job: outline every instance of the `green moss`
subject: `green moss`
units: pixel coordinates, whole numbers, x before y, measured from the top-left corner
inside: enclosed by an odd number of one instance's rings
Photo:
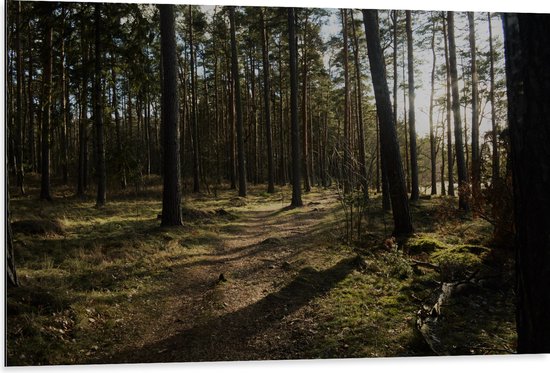
[[[449,246],[442,242],[436,239],[425,236],[419,238],[414,238],[410,239],[405,243],[405,247],[410,255],[414,255],[422,253],[431,253],[437,250],[447,249]]]
[[[482,257],[478,254],[480,247],[469,245],[459,245],[434,251],[430,257],[431,261],[439,265],[440,269],[440,273],[443,281],[453,281],[465,276],[469,272],[479,267],[482,263]]]

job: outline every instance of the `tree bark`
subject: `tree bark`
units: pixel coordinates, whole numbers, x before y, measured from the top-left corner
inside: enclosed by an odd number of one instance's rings
[[[290,103],[291,125],[291,134],[292,178],[292,196],[291,207],[300,207],[304,205],[301,198],[301,165],[300,138],[298,122],[298,111],[297,56],[297,46],[295,12],[295,8],[288,8],[288,31],[290,59],[289,63],[290,71]]]
[[[508,104],[508,115],[511,143],[511,152],[514,198],[514,216],[516,232],[517,326],[518,340],[517,349],[519,353],[550,353],[550,347],[550,282],[550,195],[550,158],[548,148],[550,141],[550,67],[548,63],[550,59],[550,15],[514,14],[504,14],[505,55]]]
[[[268,39],[267,28],[265,22],[265,10],[263,7],[260,12],[260,26],[262,35],[262,53],[263,75],[263,91],[265,123],[267,150],[268,172],[268,186],[267,193],[275,193],[274,182],[273,146],[272,141],[271,114],[271,105],[270,94],[271,90],[270,83],[270,69],[268,51]]]
[[[160,13],[161,45],[163,79],[162,90],[162,123],[163,145],[163,193],[161,226],[178,226],[182,224],[180,173],[179,135],[178,116],[177,65],[176,53],[175,24],[174,5],[163,4],[158,6]]]
[[[244,146],[244,139],[243,118],[241,97],[238,58],[236,39],[235,20],[235,7],[229,7],[230,28],[231,40],[231,46],[232,74],[234,87],[234,91],[236,111],[237,150],[238,166],[238,172],[239,196],[244,197],[247,195],[246,177],[245,151]]]
[[[368,52],[377,110],[380,122],[381,150],[387,166],[389,184],[394,223],[393,235],[404,235],[411,234],[413,230],[406,189],[404,176],[396,130],[393,118],[390,96],[386,78],[385,63],[380,43],[378,20],[378,10],[362,10],[364,21]]]
[[[449,60],[452,94],[452,108],[454,121],[455,143],[459,189],[459,208],[465,211],[469,211],[469,188],[468,179],[464,155],[463,138],[460,111],[460,100],[458,86],[458,80],[456,54],[456,49],[454,33],[454,12],[447,12],[448,26],[449,52]]]

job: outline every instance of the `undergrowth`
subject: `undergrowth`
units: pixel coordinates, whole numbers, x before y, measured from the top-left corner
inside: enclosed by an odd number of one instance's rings
[[[379,196],[369,202],[368,216],[362,222],[362,234],[344,244],[341,239],[347,229],[333,191],[320,189],[306,195],[304,209],[285,209],[290,201],[290,188],[281,188],[274,194],[265,193],[262,186],[252,188],[247,198],[235,197],[234,191],[218,190],[215,195],[184,195],[184,226],[177,228],[160,228],[161,198],[158,180],[152,180],[138,190],[115,193],[104,208],[95,208],[93,199],[72,197],[69,190],[60,188],[53,203],[37,201],[37,186],[28,187],[29,195],[24,197],[12,193],[11,207],[16,256],[21,287],[10,289],[7,298],[7,361],[9,365],[77,364],[100,360],[141,334],[157,320],[172,296],[174,273],[212,257],[227,236],[238,234],[243,229],[241,218],[249,212],[266,211],[270,223],[299,219],[307,211],[316,225],[306,238],[289,241],[275,237],[261,241],[257,247],[262,250],[274,250],[294,244],[294,255],[268,268],[284,268],[284,277],[273,278],[272,292],[282,289],[306,269],[312,273],[329,270],[341,260],[359,254],[361,260],[352,271],[291,315],[283,317],[278,350],[271,347],[262,358],[319,358],[430,355],[430,351],[415,328],[416,312],[436,295],[439,282],[460,280],[475,271],[485,271],[493,285],[491,293],[482,287],[445,310],[458,346],[455,353],[500,353],[514,351],[514,338],[509,259],[490,244],[491,228],[484,220],[464,217],[452,207],[453,198],[436,197],[410,205],[417,234],[404,243],[391,239],[391,215],[382,211]],[[414,265],[411,258],[438,266],[439,271]],[[218,298],[223,299],[231,286],[220,286],[215,289]],[[209,318],[224,312],[224,302],[217,302],[217,307]],[[230,281],[239,279],[240,274],[226,274]]]

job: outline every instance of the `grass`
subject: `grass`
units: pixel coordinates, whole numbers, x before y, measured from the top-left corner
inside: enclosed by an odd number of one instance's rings
[[[200,289],[199,279],[187,279],[183,289],[178,286],[178,276],[215,261],[227,238],[240,234],[248,226],[243,217],[265,212],[270,225],[297,223],[290,236],[262,239],[252,248],[239,248],[234,260],[250,260],[252,255],[264,252],[270,256],[264,267],[247,266],[225,273],[228,282],[217,285],[204,294],[205,309],[198,315],[186,315],[198,325],[209,325],[219,318],[233,320],[250,319],[252,310],[263,312],[263,302],[271,293],[277,301],[280,320],[265,327],[266,338],[278,343],[259,342],[257,358],[322,358],[426,355],[431,353],[415,328],[416,312],[436,295],[438,281],[461,278],[475,269],[481,269],[492,276],[500,270],[495,290],[480,289],[445,307],[447,322],[440,332],[452,345],[461,346],[452,353],[500,353],[513,351],[515,339],[510,277],[507,257],[494,256],[490,244],[491,227],[482,221],[462,216],[451,205],[452,199],[439,197],[421,201],[411,206],[417,235],[390,248],[386,246],[391,228],[391,216],[381,211],[379,197],[373,198],[364,222],[364,232],[356,241],[344,244],[345,225],[340,204],[333,197],[334,191],[317,188],[305,195],[303,209],[284,209],[290,201],[290,188],[281,188],[274,194],[264,193],[264,186],[251,186],[246,199],[236,197],[233,191],[219,190],[216,195],[186,195],[184,214],[188,218],[180,228],[160,228],[161,197],[159,179],[153,179],[138,193],[130,191],[113,194],[105,208],[95,208],[93,199],[70,198],[70,191],[60,187],[53,203],[37,201],[37,185],[30,185],[28,196],[22,197],[12,192],[11,207],[18,273],[22,286],[9,291],[7,298],[7,356],[9,365],[77,364],[102,361],[125,346],[134,346],[185,292]],[[447,268],[450,275],[411,265],[410,255]],[[362,262],[352,268],[340,264],[358,254]],[[252,295],[261,300],[256,305],[247,303]],[[297,305],[292,309],[285,308],[287,302]],[[268,223],[261,220],[256,223],[260,227]]]

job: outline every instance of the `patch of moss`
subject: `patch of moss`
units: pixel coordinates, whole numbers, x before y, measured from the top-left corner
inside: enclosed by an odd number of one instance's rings
[[[469,245],[459,245],[434,251],[430,256],[431,261],[439,265],[440,269],[440,273],[443,281],[454,281],[465,276],[467,272],[471,271],[478,267],[482,262],[482,257],[474,252],[478,252],[480,247]]]
[[[422,253],[431,253],[437,250],[442,250],[450,248],[448,245],[436,239],[429,237],[423,236],[425,237],[415,238],[409,239],[405,244],[405,248],[408,253],[412,255],[416,255]]]

